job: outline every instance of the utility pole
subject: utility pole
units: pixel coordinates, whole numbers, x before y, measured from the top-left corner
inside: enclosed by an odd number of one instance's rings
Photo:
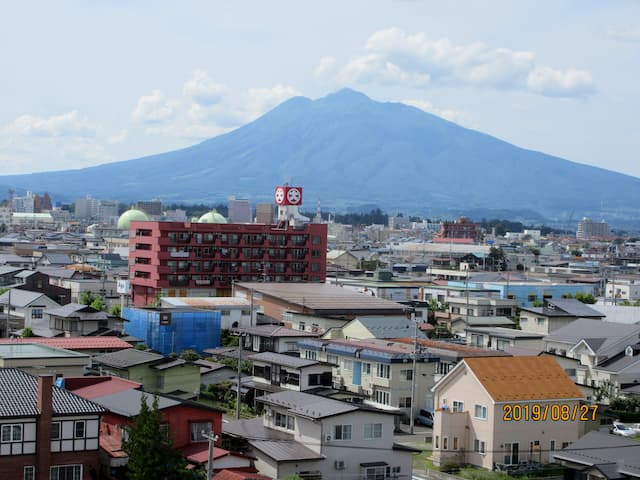
[[[410,419],[410,434],[414,434],[415,401],[416,380],[417,374],[416,375],[417,363],[417,353],[418,349],[417,334],[418,329],[417,322],[415,318],[415,312],[411,312],[411,320],[414,326],[413,360],[412,378],[411,389],[411,396]]]
[[[236,419],[238,420],[240,419],[241,401],[241,371],[243,340],[243,335],[241,334],[239,335],[238,350],[237,373],[237,387],[236,410]]]
[[[465,289],[466,293],[466,305],[465,326],[465,337],[467,333],[466,331],[469,327],[469,287],[468,283],[469,277],[469,266],[467,265],[465,269],[466,269]]]
[[[207,475],[207,480],[212,480],[214,470],[213,466],[214,458],[214,450],[215,446],[214,443],[219,439],[218,435],[215,435],[213,431],[209,433],[205,433],[203,430],[202,435],[203,437],[207,438],[209,447],[208,452]]]
[[[6,337],[9,338],[10,322],[11,299],[11,293],[12,289],[10,287],[7,292],[8,294],[7,310],[6,315]]]

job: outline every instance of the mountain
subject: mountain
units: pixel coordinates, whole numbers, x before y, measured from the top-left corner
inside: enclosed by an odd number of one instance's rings
[[[377,102],[360,93],[346,89],[316,100],[300,97],[290,99],[256,120],[231,132],[181,150],[82,169],[0,177],[0,185],[40,192],[47,191],[55,198],[73,200],[89,193],[95,197],[128,201],[160,197],[166,202],[218,202],[233,194],[249,195],[253,201],[271,201],[273,188],[287,180],[304,188],[305,210],[314,210],[317,198],[321,199],[323,207],[338,210],[364,204],[375,204],[390,212],[400,211],[435,215],[445,212],[460,214],[466,211],[494,209],[534,212],[555,219],[591,215],[599,219],[603,210],[621,219],[640,218],[640,179],[611,171],[520,148],[485,134],[465,128],[405,104]]]

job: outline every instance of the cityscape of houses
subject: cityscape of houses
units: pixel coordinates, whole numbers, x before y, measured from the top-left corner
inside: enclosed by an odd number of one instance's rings
[[[606,223],[584,218],[575,233],[531,228],[501,232],[464,217],[451,221],[430,221],[390,215],[387,225],[348,225],[329,220],[320,211],[311,219],[302,212],[302,188],[283,184],[275,188],[273,203],[252,205],[248,199],[230,197],[226,216],[214,209],[189,218],[185,209],[166,210],[160,200],[140,201],[124,211],[117,201],[82,197],[69,209],[44,194],[14,195],[0,207],[0,479],[119,480],[127,478],[128,440],[146,403],[157,408],[163,432],[191,471],[216,480],[349,479],[376,480],[424,478],[469,467],[537,478],[553,467],[557,478],[581,480],[640,478],[640,382],[640,240],[613,235]]]

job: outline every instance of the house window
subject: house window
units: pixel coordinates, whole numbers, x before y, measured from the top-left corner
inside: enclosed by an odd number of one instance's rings
[[[24,469],[23,480],[35,480],[35,466],[25,466]]]
[[[478,439],[475,439],[474,442],[474,452],[484,454],[485,452],[485,442]]]
[[[373,439],[382,438],[382,423],[377,423],[373,424],[364,424],[364,439]]]
[[[390,378],[390,365],[378,363],[377,365],[377,369],[376,376],[379,378]]]
[[[535,302],[537,299],[537,295],[535,294],[529,294],[528,297],[528,301],[531,302]]]
[[[387,391],[376,390],[375,393],[375,399],[376,403],[382,404],[385,405],[390,405],[390,393]]]
[[[458,437],[453,437],[453,450],[458,450],[459,446],[458,441]]]
[[[442,442],[442,450],[448,450],[448,437],[444,436]]]
[[[353,364],[352,360],[348,359],[343,359],[343,368],[346,370],[352,370],[353,366]]]
[[[399,402],[399,407],[402,408],[411,408],[411,397],[400,397]]]
[[[326,359],[327,363],[332,363],[330,364],[338,365],[338,355],[328,354],[327,355]]]
[[[3,443],[18,442],[22,441],[22,424],[6,424],[2,425],[1,442]]]
[[[550,440],[550,449],[549,447],[550,452],[555,452],[556,450],[556,440]]]
[[[317,351],[307,350],[305,352],[305,358],[309,360],[316,360],[317,358]]]
[[[74,438],[84,438],[85,436],[85,432],[86,422],[84,421],[75,421],[74,424]]]
[[[439,435],[436,435],[435,438],[435,448],[438,449],[439,449],[439,437],[440,439]]]
[[[298,326],[299,330],[303,331],[305,330],[306,326],[305,322],[300,321]]]
[[[288,430],[295,430],[295,418],[282,413],[276,412],[275,419],[275,425],[278,427],[284,428]]]
[[[545,318],[541,317],[536,317],[536,321],[537,325],[541,326],[545,324]]]
[[[561,448],[563,449],[569,446],[570,442],[562,442],[562,444]]]
[[[53,422],[51,428],[51,440],[58,440],[62,437],[60,437],[61,426],[60,422]]]
[[[365,374],[370,375],[371,373],[371,364],[369,363],[364,363],[362,366],[362,373]]]
[[[412,369],[408,369],[406,370],[401,370],[400,373],[402,379],[407,381],[411,381],[413,377],[413,371]]]
[[[487,418],[487,407],[485,406],[476,404],[474,410],[474,414],[475,418],[483,419],[486,420]]]
[[[200,422],[198,423],[191,423],[191,434],[190,438],[191,442],[203,442],[209,440],[203,435],[208,434],[212,431],[212,422]]]
[[[384,480],[387,478],[386,471],[386,467],[370,467],[365,469],[365,473],[364,480]]]
[[[50,480],[82,480],[82,465],[64,465],[62,466],[52,466],[50,469]]]
[[[32,319],[42,319],[43,317],[43,308],[33,308],[32,311],[31,315]]]
[[[352,425],[334,425],[334,440],[351,440],[352,436]]]
[[[463,412],[464,410],[464,402],[460,401],[455,401],[455,399],[452,403],[452,412]]]

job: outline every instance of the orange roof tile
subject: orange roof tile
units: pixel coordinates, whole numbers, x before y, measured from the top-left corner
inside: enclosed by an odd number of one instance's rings
[[[524,356],[520,357],[501,357],[467,358],[463,360],[485,388],[495,402],[513,401],[542,400],[565,399],[581,399],[585,397],[553,357],[547,356]]]
[[[98,336],[94,337],[55,337],[51,338],[43,337],[32,337],[12,339],[6,338],[0,339],[0,343],[34,343],[46,345],[51,347],[60,348],[71,350],[84,350],[107,349],[125,349],[132,348],[132,345],[126,342],[120,338],[115,336]]]

